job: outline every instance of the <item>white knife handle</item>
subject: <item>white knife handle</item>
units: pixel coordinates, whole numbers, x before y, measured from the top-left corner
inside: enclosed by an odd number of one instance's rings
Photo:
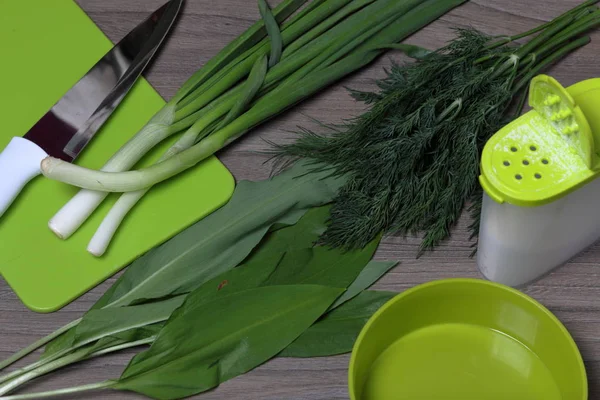
[[[49,155],[35,143],[21,137],[14,137],[2,153],[0,153],[0,216],[2,216],[26,184],[37,175],[41,174],[40,165],[42,160]]]

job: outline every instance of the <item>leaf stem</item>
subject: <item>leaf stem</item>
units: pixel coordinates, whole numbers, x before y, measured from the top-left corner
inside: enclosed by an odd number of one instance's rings
[[[558,18],[553,24],[549,25],[547,29],[543,30],[540,34],[530,41],[518,49],[515,54],[520,58],[522,58],[545,43],[565,28],[572,24],[575,19],[575,15],[570,14],[564,18]]]
[[[567,27],[556,35],[556,37],[551,40],[535,52],[540,59],[549,52],[572,38],[593,28],[600,23],[600,10],[599,10],[578,21],[572,25]]]
[[[6,396],[0,397],[0,400],[26,400],[44,398],[49,397],[53,397],[59,395],[64,395],[83,392],[88,391],[101,389],[110,388],[115,382],[111,380],[106,381],[84,385],[74,387],[43,392],[26,394],[18,395]]]
[[[504,37],[504,39],[492,43],[488,45],[488,49],[493,49],[526,37],[532,35],[536,33],[544,30],[553,24],[560,20],[571,16],[576,15],[581,11],[587,8],[590,8],[600,0],[589,0],[576,7],[564,13],[558,17],[554,19],[536,27],[528,31],[512,36]]]
[[[157,335],[153,335],[153,336],[135,341],[114,346],[99,350],[93,353],[87,354],[87,348],[80,351],[80,357],[72,357],[66,358],[66,355],[59,359],[63,361],[53,363],[52,367],[44,370],[44,374],[46,374],[75,363],[93,358],[127,349],[144,345],[151,344],[156,339]],[[9,377],[12,379],[23,375],[27,372],[38,369],[37,368],[54,360],[41,360],[47,362],[33,364],[21,370],[14,371],[14,376]],[[40,375],[31,374],[27,380],[20,380],[19,387],[29,381],[34,379]],[[10,379],[6,379],[2,382],[5,382]],[[8,374],[5,378],[9,378]],[[16,388],[15,386],[12,390]]]
[[[549,65],[553,63],[567,54],[576,49],[583,46],[587,45],[591,40],[590,36],[585,36],[567,44],[550,55],[543,60],[538,64],[529,72],[514,86],[513,93],[517,93],[527,85],[532,78]]]
[[[526,71],[530,70],[531,67],[535,65],[535,64],[538,59],[538,55],[535,53],[530,53],[523,61],[523,62],[519,64],[518,69],[518,70],[522,71]]]
[[[489,79],[494,79],[502,75],[509,70],[513,71],[517,69],[520,62],[521,58],[518,54],[514,53],[509,56],[494,72]]]
[[[0,386],[0,395],[6,394],[25,383],[38,377],[82,359],[86,356],[88,349],[84,348],[67,355],[57,360],[52,361],[33,370],[21,375],[10,381]]]
[[[126,343],[119,345],[100,350],[96,352],[92,353],[84,359],[88,359],[107,354],[130,348],[136,347],[153,343],[157,336],[158,335],[154,335],[147,338],[132,342]]]
[[[516,118],[517,117],[520,116],[524,108],[528,95],[527,97],[528,91],[526,90],[524,90],[519,99],[515,113]]]
[[[16,353],[12,356],[5,360],[0,363],[0,371],[16,362],[43,346],[70,329],[76,326],[81,322],[81,317],[60,328],[55,331],[49,335],[43,338],[38,340],[25,348]],[[0,377],[0,382],[2,381]]]

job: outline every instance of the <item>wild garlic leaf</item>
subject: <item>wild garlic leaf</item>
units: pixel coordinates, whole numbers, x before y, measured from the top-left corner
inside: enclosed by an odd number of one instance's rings
[[[362,249],[347,251],[341,249],[322,246],[306,249],[302,249],[286,253],[280,265],[266,283],[273,285],[298,284],[315,284],[336,287],[347,288],[357,277],[369,262],[373,256],[380,242],[380,236]]]
[[[264,285],[281,285],[302,284],[305,282],[300,282],[302,273],[312,261],[315,253],[313,248],[303,248],[299,249],[294,249],[282,255],[282,258],[277,268],[273,273],[264,283]]]
[[[398,264],[397,262],[392,262],[370,261],[355,280],[344,293],[330,308],[330,311],[338,307],[347,301],[350,300],[370,287],[384,275]]]
[[[257,251],[241,265],[210,280],[189,295],[190,301],[186,304],[196,304],[202,301],[210,301],[236,292],[261,286],[271,275],[280,263],[284,252],[296,246],[310,246],[324,229],[328,213],[328,206],[310,209],[295,225],[277,230],[268,234],[265,240],[257,246]],[[109,343],[117,342],[114,338],[119,332],[127,332],[138,326],[143,326],[167,320],[187,311],[186,307],[179,307],[183,302],[183,296],[179,296],[173,300],[161,300],[141,305],[91,310],[84,317],[81,323],[74,329],[75,337],[65,341],[63,346],[55,346],[49,354],[69,348],[75,348],[103,338]],[[290,258],[302,268],[309,260],[312,253],[309,248],[303,250],[309,253],[309,258],[298,257]]]
[[[287,198],[289,209],[288,213],[282,213],[277,222],[286,226],[268,234],[267,229],[261,227],[262,232],[254,232],[250,234],[258,244],[252,253],[243,261],[247,266],[259,263],[268,269],[270,265],[274,268],[281,260],[284,252],[297,248],[310,247],[324,230],[329,213],[329,206],[310,206],[311,202],[317,204],[320,196],[322,202],[327,202],[327,198],[332,198],[335,187],[331,180],[324,181],[320,184],[308,181],[300,183],[299,178],[295,178],[296,174],[301,174],[303,170],[296,169],[294,174],[288,175],[288,180],[301,184],[299,189],[314,190],[320,190],[321,194],[315,193],[311,196],[319,196],[303,204],[295,204],[295,199]],[[42,358],[72,347],[75,335],[75,327],[47,345]],[[121,284],[123,277],[116,282],[83,318],[82,323],[88,319],[88,314],[94,316],[96,311],[104,308],[114,298],[118,298],[117,292],[123,290]],[[205,261],[206,268],[219,268],[212,280],[221,280],[212,283],[217,285],[226,280],[232,282],[231,286],[225,288],[225,292],[232,289],[236,280],[223,276],[218,272],[226,268],[209,260],[204,255],[198,258]],[[145,263],[137,262],[130,266],[124,274],[129,276],[127,285],[134,287],[132,280],[146,276],[143,272],[137,272]],[[236,262],[243,252],[239,252],[235,249],[228,249],[229,257],[223,261],[229,261],[229,265]],[[269,190],[274,185],[268,185],[266,181],[256,183],[253,191]],[[216,248],[207,243],[193,251],[205,249],[213,254],[219,248],[223,247],[219,244]],[[170,262],[168,258],[160,259],[152,258],[152,263],[166,265]],[[241,272],[246,285],[244,288],[254,287],[247,279],[246,272]],[[290,187],[282,182],[280,186],[283,190]],[[113,307],[109,307],[105,309],[108,314]],[[154,268],[162,275],[161,268]],[[324,189],[323,184],[332,185]],[[223,213],[220,209],[214,213]],[[170,268],[179,268],[176,264]],[[228,237],[227,241],[236,240]],[[197,225],[205,223],[201,220]],[[267,235],[263,240],[263,232]],[[240,272],[235,271],[234,277]],[[237,188],[236,193],[243,188]],[[302,196],[294,191],[296,196]],[[240,206],[238,213],[243,210]],[[177,236],[171,240],[178,240]],[[129,269],[135,269],[131,273]],[[224,213],[222,217],[227,218]],[[248,230],[253,229],[248,226]]]
[[[246,260],[241,265],[210,280],[188,295],[188,300],[185,304],[196,304],[202,301],[211,301],[217,298],[244,290],[262,286],[279,268],[290,269],[292,263],[299,269],[303,268],[312,258],[312,251],[311,246],[325,228],[325,223],[328,217],[328,205],[311,209],[294,225],[269,233]],[[185,312],[186,306],[178,308],[177,313]],[[283,258],[287,251],[291,256]]]
[[[221,208],[160,246],[150,251],[132,263],[107,294],[98,301],[102,307],[117,307],[134,304],[141,301],[189,292],[208,280],[236,266],[245,258],[268,231],[273,224],[284,222],[289,224],[294,223],[309,209],[330,202],[342,182],[338,179],[327,178],[325,173],[307,173],[309,169],[301,163],[270,179],[257,182],[243,181],[239,183],[231,200]]]
[[[308,329],[282,352],[277,356],[284,357],[295,357],[299,358],[310,357],[332,356],[351,352],[357,338],[366,323],[376,311],[397,294],[393,292],[373,291],[364,291],[354,298],[334,310],[329,312],[322,318]]]
[[[216,277],[207,282],[192,292],[188,295],[184,304],[180,307],[171,315],[170,319],[178,318],[192,310],[194,310],[203,302],[207,303],[215,300],[224,297],[246,290],[259,287],[271,276],[278,266],[281,260],[281,255],[278,253],[273,253],[271,257],[264,256],[258,259],[239,266]]]
[[[190,312],[180,318],[169,320],[150,349],[133,358],[120,378],[112,387],[119,390],[130,390],[161,400],[178,399],[206,391],[234,377],[249,371],[273,357],[287,346],[316,321],[341,293],[341,289],[312,285],[265,286],[248,290],[207,303],[202,302],[196,307],[189,306]]]
[[[319,237],[326,229],[326,223],[329,217],[329,205],[313,208],[308,211],[293,225],[284,227],[269,233],[261,242],[250,255],[247,260],[254,263],[264,256],[270,257],[274,254],[282,254],[294,250],[313,247]]]

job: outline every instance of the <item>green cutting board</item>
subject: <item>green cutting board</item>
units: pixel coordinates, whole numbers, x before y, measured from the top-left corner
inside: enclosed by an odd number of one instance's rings
[[[74,187],[39,177],[32,181],[0,220],[0,273],[27,307],[37,312],[51,312],[61,308],[129,264],[133,260],[218,208],[228,201],[234,189],[234,179],[226,168],[214,157],[184,173],[153,188],[126,219],[106,254],[99,259],[86,252],[87,244],[118,195],[111,195],[78,232],[64,241],[55,236],[47,226],[49,219],[78,191]],[[54,104],[74,84],[113,46],[111,42],[73,0],[0,0],[0,149],[4,149],[13,136],[23,136]],[[145,80],[140,79],[123,102],[75,162],[80,165],[98,169],[161,108],[165,102]],[[165,142],[137,166],[146,165],[157,159],[174,139]],[[141,21],[133,21],[122,29],[123,35]]]

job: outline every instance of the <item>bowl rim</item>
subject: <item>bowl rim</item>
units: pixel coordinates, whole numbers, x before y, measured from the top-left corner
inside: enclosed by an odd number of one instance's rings
[[[495,282],[483,279],[471,278],[448,278],[444,279],[439,279],[416,285],[400,293],[392,298],[377,310],[369,319],[362,329],[353,346],[348,369],[348,384],[349,398],[352,400],[358,400],[354,394],[355,384],[353,377],[356,363],[356,358],[357,350],[361,345],[374,322],[384,313],[395,304],[416,292],[443,285],[470,284],[486,286],[505,291],[510,294],[521,298],[534,306],[549,318],[559,329],[571,350],[575,354],[577,363],[579,368],[579,375],[582,381],[583,393],[582,400],[588,400],[588,377],[582,355],[575,341],[570,333],[563,324],[551,311],[538,301],[517,289]]]

